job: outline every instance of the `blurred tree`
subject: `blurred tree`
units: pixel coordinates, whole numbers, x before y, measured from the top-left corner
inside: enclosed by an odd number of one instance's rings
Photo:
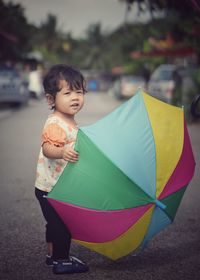
[[[57,23],[57,19],[56,15],[48,14],[46,20],[38,27],[33,27],[32,34],[33,34],[32,39],[32,43],[34,50],[40,51],[42,54],[44,59],[52,64],[63,62],[70,64],[70,58],[69,54],[72,48],[73,42],[73,41],[72,37],[70,33],[66,34],[62,33],[58,28]]]
[[[20,4],[16,4],[10,3],[6,4],[1,0],[0,1],[0,42],[1,40],[0,49],[0,61],[11,60],[17,60],[24,57],[27,52],[31,49],[30,38],[30,30],[31,26],[28,24],[26,19],[24,15],[24,10]]]
[[[57,19],[55,15],[49,14],[48,13],[47,20],[41,24],[40,29],[40,35],[42,38],[43,44],[44,42],[46,46],[49,51],[55,51],[58,49],[60,41],[59,38],[57,30]]]
[[[198,10],[192,3],[192,1],[186,0],[175,0],[177,1],[171,0],[118,0],[126,3],[129,9],[130,10],[133,4],[136,4],[137,5],[140,12],[147,11],[147,10],[151,12],[153,14],[152,15],[156,12],[162,10],[166,12],[166,14],[169,10],[171,12],[173,10],[178,12],[180,16],[181,15],[183,16],[190,17],[192,13],[193,16],[194,14],[194,12],[199,12],[196,10]]]
[[[102,70],[106,68],[104,58],[104,54],[106,50],[105,39],[105,35],[102,34],[101,24],[100,23],[90,24],[86,32],[85,49],[85,58],[84,60],[85,68],[92,69],[100,69]]]
[[[40,26],[41,27],[33,27],[32,34],[32,42],[34,50],[40,51],[45,59],[52,62],[52,63],[56,63],[58,59],[57,55],[57,51],[59,47],[60,40],[57,38],[59,37],[57,31],[57,19],[54,15],[48,14],[47,17],[46,21],[43,22]]]
[[[169,0],[118,0],[126,3],[129,10],[130,10],[132,5],[137,5],[140,12],[150,11],[153,20],[155,14],[159,11],[163,11],[163,18],[166,22],[172,37],[175,43],[179,42],[183,42],[185,45],[189,46],[194,49],[197,54],[199,59],[200,64],[200,10],[199,6],[194,5],[193,1],[185,0],[175,0],[177,1]],[[167,36],[167,32],[163,35]]]

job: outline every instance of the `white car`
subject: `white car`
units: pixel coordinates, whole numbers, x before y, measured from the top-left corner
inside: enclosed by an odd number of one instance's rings
[[[145,88],[145,81],[143,77],[139,76],[127,75],[123,75],[115,81],[111,90],[116,98],[121,99],[125,98],[129,98],[133,96],[139,87]]]

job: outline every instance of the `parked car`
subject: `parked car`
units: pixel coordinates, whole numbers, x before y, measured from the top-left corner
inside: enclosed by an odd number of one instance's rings
[[[29,101],[29,96],[28,85],[18,73],[15,69],[11,68],[1,67],[0,70],[0,102],[3,103],[8,103],[14,105],[18,105],[25,104]]]
[[[129,98],[134,95],[138,88],[140,87],[144,87],[145,85],[145,80],[143,77],[139,76],[127,75],[123,75],[125,76],[122,76],[115,81],[111,89],[111,91],[118,99]]]
[[[171,104],[172,102],[173,95],[177,86],[181,84],[181,80],[184,76],[186,71],[183,67],[179,67],[175,65],[171,64],[163,64],[156,68],[152,74],[148,83],[148,92],[153,96],[167,103]]]

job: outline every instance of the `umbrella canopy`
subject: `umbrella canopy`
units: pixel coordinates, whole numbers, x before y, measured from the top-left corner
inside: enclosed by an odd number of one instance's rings
[[[172,222],[174,218],[186,188],[194,173],[195,164],[189,137],[182,109],[162,102],[150,96],[140,88],[134,96],[105,117],[93,124],[79,129],[75,148],[80,154],[79,162],[67,165],[53,189],[48,195],[48,199],[71,231],[72,237],[76,242],[108,257],[115,260],[143,247],[153,236]]]

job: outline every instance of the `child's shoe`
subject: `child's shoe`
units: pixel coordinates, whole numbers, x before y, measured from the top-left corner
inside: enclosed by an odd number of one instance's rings
[[[78,273],[87,272],[89,269],[89,267],[83,262],[77,258],[75,257],[70,256],[69,259],[70,260],[63,260],[53,261],[53,273],[56,274],[67,274]]]
[[[53,260],[52,256],[48,255],[46,255],[46,261],[45,262],[47,266],[52,267],[53,265]]]

